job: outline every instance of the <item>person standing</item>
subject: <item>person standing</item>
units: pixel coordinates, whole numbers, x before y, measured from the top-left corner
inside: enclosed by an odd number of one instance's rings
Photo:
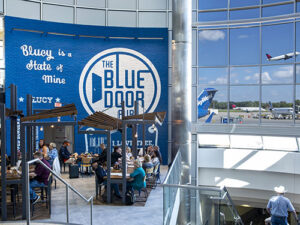
[[[277,194],[277,196],[273,196],[269,201],[267,206],[267,210],[271,215],[271,221],[272,225],[286,225],[288,224],[287,219],[289,210],[291,212],[292,212],[294,217],[298,224],[298,220],[296,212],[291,202],[288,198],[284,197],[284,195],[286,191],[284,186],[278,186],[280,187],[275,187],[274,189]]]

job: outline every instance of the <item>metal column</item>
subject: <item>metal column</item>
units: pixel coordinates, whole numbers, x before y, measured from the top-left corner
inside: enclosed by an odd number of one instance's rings
[[[192,93],[191,89],[192,85],[192,0],[173,0],[172,29],[173,30],[172,35],[173,38],[172,43],[172,102],[171,106],[172,114],[172,160],[173,160],[178,150],[181,150],[182,162],[181,184],[186,184],[191,182],[191,124],[192,116],[191,109]],[[181,197],[183,203],[180,206],[177,223],[182,224],[189,224],[190,220],[190,200],[187,192],[182,192]]]
[[[17,159],[17,117],[18,116],[14,115],[10,117],[11,123],[11,138],[11,165],[14,166],[16,165]],[[17,110],[17,89],[16,85],[12,84],[10,86],[11,95],[10,93],[10,108],[12,112],[18,111]]]
[[[132,153],[135,158],[136,158],[138,153],[137,152],[137,143],[138,139],[137,135],[138,131],[137,129],[137,125],[136,124],[132,126]],[[134,115],[138,115],[138,105],[136,100],[134,103]]]
[[[27,133],[27,160],[31,160],[33,157],[33,148],[34,144],[33,139],[33,128],[36,128],[34,127],[28,127],[30,126],[26,127]],[[27,116],[31,116],[32,114],[32,95],[29,95],[28,93],[27,98]]]
[[[3,102],[0,102],[0,107],[1,127],[1,176],[2,196],[1,209],[2,219],[1,217],[2,221],[3,221],[7,220],[7,216],[6,197],[6,156],[5,158],[6,152],[6,134],[5,115],[5,97],[4,93],[0,93],[0,98],[1,100],[2,98]]]
[[[26,133],[25,132],[25,127],[21,122],[20,131],[20,147],[22,158],[22,171],[26,171],[26,163],[24,162],[27,162],[26,155],[25,137]],[[27,188],[25,184],[26,184],[26,173],[22,173],[22,194],[22,219],[26,219],[26,211],[27,207],[26,202],[26,194],[27,194],[26,190]]]
[[[122,200],[123,204],[125,204],[125,200],[126,186],[126,175],[127,171],[126,162],[126,149],[127,132],[127,123],[124,121],[123,120],[122,127],[122,156],[123,154],[122,161]]]
[[[107,136],[107,199],[108,197],[107,202],[110,203],[111,203],[111,132],[109,131],[108,130],[106,134]]]

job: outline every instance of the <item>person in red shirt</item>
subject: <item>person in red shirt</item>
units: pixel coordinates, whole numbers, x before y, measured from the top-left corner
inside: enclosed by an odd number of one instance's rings
[[[46,187],[44,186],[48,185],[48,179],[50,172],[50,171],[45,168],[42,164],[38,163],[37,162],[34,171],[34,172],[29,173],[29,175],[32,179],[33,178],[30,182],[30,199],[33,204],[35,204],[40,198],[41,197],[37,195],[33,189],[33,188],[42,187]],[[39,159],[50,168],[51,168],[50,164],[43,158],[43,154],[41,152],[37,152],[33,154],[35,159]]]

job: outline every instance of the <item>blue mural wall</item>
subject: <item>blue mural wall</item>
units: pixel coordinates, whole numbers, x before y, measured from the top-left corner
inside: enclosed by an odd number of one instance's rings
[[[112,116],[120,118],[121,114],[121,103],[124,99],[126,106],[126,115],[132,115],[134,108],[134,100],[139,101],[139,112],[168,111],[168,33],[167,28],[135,28],[91,26],[57,23],[9,17],[5,17],[5,43],[6,87],[13,83],[18,86],[18,108],[26,113],[26,95],[30,93],[33,97],[33,109],[49,109],[54,108],[55,103],[69,104],[74,102],[78,111],[78,121],[97,111],[103,111]],[[157,125],[157,131],[151,133],[146,127],[146,145],[155,144],[156,136],[158,136],[158,144],[162,152],[164,163],[167,163],[167,119],[162,126]],[[106,142],[105,137],[89,136],[88,143],[85,139],[85,135],[79,134],[75,131],[75,152],[82,153],[87,148],[92,152],[98,147],[101,142]],[[112,136],[112,145],[121,145],[121,136],[118,132]],[[138,147],[142,147],[141,136],[141,128],[139,128],[138,140]],[[7,141],[8,151],[10,153],[10,138],[8,134]],[[10,94],[8,90],[6,99],[9,107]],[[70,118],[62,118],[62,120],[70,120]],[[132,145],[129,138],[127,144]],[[7,122],[8,133],[10,129]],[[40,133],[39,138],[44,134]],[[128,137],[132,135],[128,132]]]

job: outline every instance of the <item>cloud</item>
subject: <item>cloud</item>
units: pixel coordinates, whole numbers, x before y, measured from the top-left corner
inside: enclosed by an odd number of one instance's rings
[[[216,80],[208,82],[210,83],[208,84],[226,84],[227,82],[227,77],[218,77]]]
[[[216,30],[204,30],[199,32],[199,40],[203,41],[207,40],[208,41],[213,41],[224,40],[225,38],[225,33],[224,31]]]
[[[262,83],[270,83],[272,80],[272,78],[271,78],[269,73],[267,72],[263,72],[262,75]],[[246,76],[244,79],[248,81],[249,80],[259,80],[259,73],[256,73],[252,76]]]
[[[252,76],[247,76],[243,79],[247,80],[251,80],[252,78]]]
[[[286,67],[280,67],[279,70],[275,71],[274,73],[274,77],[281,78],[289,78],[293,77],[293,67],[289,66],[284,66]]]
[[[240,35],[239,34],[238,39],[245,39],[249,37],[248,35]]]

